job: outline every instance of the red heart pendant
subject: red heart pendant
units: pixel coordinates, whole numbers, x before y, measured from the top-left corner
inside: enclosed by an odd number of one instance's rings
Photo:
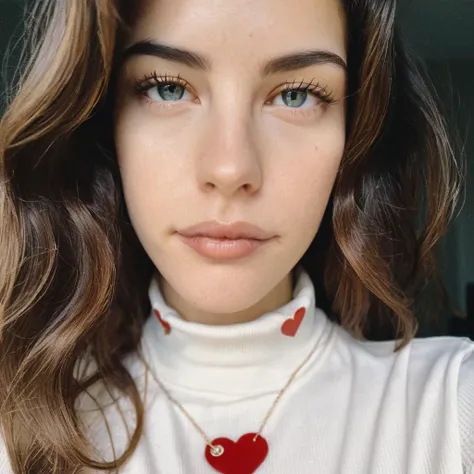
[[[206,445],[205,456],[209,464],[217,471],[223,474],[250,474],[254,473],[264,460],[268,453],[268,443],[263,437],[254,433],[247,433],[239,438],[237,443],[227,438],[218,438],[212,441],[212,445],[215,447],[221,446],[223,450],[221,454],[217,453],[213,455],[210,445]],[[218,447],[216,451],[221,451]],[[254,442],[255,435],[257,437]]]
[[[296,312],[293,317],[286,320],[282,325],[281,330],[282,334],[293,337],[296,333],[304,317],[306,311],[306,307],[300,307]]]

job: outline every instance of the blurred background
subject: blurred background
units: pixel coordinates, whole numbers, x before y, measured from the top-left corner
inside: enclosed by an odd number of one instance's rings
[[[431,79],[446,109],[450,125],[457,133],[461,141],[462,150],[467,159],[467,182],[464,198],[464,206],[439,248],[439,258],[443,281],[454,304],[462,310],[463,315],[448,313],[437,327],[422,327],[422,335],[447,334],[468,336],[474,339],[474,131],[472,120],[474,114],[474,0],[399,0],[397,4],[398,12],[398,26],[416,53],[425,63]],[[0,58],[2,62],[0,81],[0,115],[4,106],[4,90],[5,82],[14,70],[18,50],[15,45],[21,34],[20,20],[25,6],[25,0],[0,0]],[[9,55],[9,62],[4,61]]]
[[[445,107],[451,128],[458,133],[467,163],[467,177],[464,206],[439,248],[439,259],[444,283],[453,301],[466,315],[463,319],[447,313],[442,329],[445,334],[466,335],[474,339],[474,148],[474,127],[472,123],[474,115],[474,0],[402,0],[398,2],[399,26],[417,54],[424,60],[430,76]]]

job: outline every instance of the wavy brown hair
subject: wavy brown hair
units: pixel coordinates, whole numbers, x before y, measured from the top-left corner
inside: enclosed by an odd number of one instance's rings
[[[126,211],[114,149],[112,129],[114,70],[119,61],[120,42],[131,16],[132,0],[39,1],[24,22],[28,35],[19,75],[0,125],[0,396],[0,420],[5,444],[14,474],[70,474],[86,468],[109,471],[119,468],[133,453],[142,432],[144,410],[142,396],[123,362],[125,356],[138,351],[143,325],[149,313],[148,284],[154,268],[135,235]],[[348,19],[349,93],[347,99],[347,145],[334,191],[322,227],[302,261],[326,301],[332,317],[358,338],[397,338],[401,348],[416,334],[420,291],[437,276],[433,250],[453,214],[459,190],[459,175],[442,116],[422,74],[403,46],[395,30],[395,0],[343,0]],[[75,404],[95,383],[116,389],[133,403],[137,417],[127,450],[108,463],[96,457],[82,429]],[[86,375],[75,370],[79,361],[93,359],[96,370]]]

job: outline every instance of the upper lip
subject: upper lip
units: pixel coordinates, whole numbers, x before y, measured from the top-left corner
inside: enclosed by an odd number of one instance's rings
[[[180,234],[187,237],[192,237],[201,236],[215,238],[241,239],[267,240],[275,236],[254,225],[244,221],[227,224],[222,224],[214,221],[200,223],[179,231],[177,232]]]

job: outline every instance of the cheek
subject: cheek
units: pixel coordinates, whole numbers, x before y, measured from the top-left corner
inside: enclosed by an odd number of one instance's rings
[[[168,166],[164,166],[163,154],[156,152],[161,149],[156,142],[157,137],[150,129],[149,124],[136,121],[131,117],[123,116],[115,125],[115,144],[126,205],[133,226],[143,246],[148,250],[151,238],[167,220],[166,214],[171,200],[174,187],[171,185],[177,180],[172,176],[173,170]],[[167,161],[173,163],[172,157]]]
[[[157,205],[167,208],[171,202],[179,197],[180,182],[185,178],[184,167],[184,159],[187,155],[184,149],[185,142],[167,135],[156,129],[154,122],[129,113],[122,115],[115,125],[115,141],[118,161],[126,199],[129,212],[138,212],[141,208],[148,209],[151,214]]]
[[[279,171],[280,183],[275,190],[278,194],[277,200],[287,216],[292,216],[290,221],[292,225],[298,227],[298,234],[303,233],[312,238],[316,232],[326,208],[338,171],[344,151],[345,141],[345,134],[342,128],[326,129],[324,133],[317,133],[312,136],[300,137],[299,141],[292,140],[287,143],[285,147],[280,147],[279,152],[285,165]],[[290,162],[283,159],[284,155],[292,157]],[[293,145],[298,142],[298,146]]]

